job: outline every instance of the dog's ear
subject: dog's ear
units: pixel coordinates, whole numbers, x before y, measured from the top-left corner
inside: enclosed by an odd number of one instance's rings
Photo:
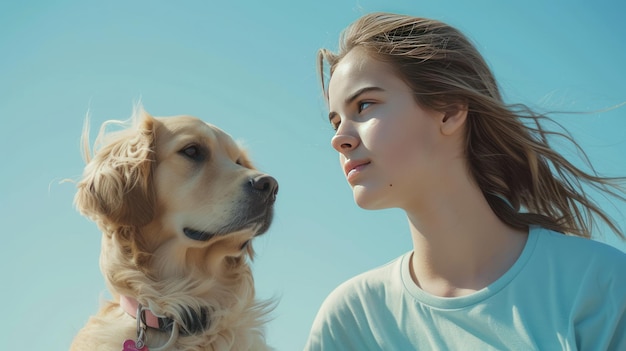
[[[78,191],[75,197],[75,203],[78,210],[84,215],[109,228],[121,226],[140,226],[146,224],[153,218],[155,209],[155,195],[151,180],[155,163],[155,128],[156,120],[141,109],[133,116],[134,126],[122,131],[106,134],[105,129],[109,123],[105,123],[96,141],[101,147],[94,151],[93,159],[89,155],[89,147],[83,142],[84,152],[86,156],[87,165],[84,171],[82,180],[77,185]],[[88,123],[83,135],[88,134]]]

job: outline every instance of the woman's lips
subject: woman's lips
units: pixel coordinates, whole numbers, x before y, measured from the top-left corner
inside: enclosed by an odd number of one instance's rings
[[[370,162],[364,161],[351,161],[347,162],[344,168],[346,175],[347,180],[350,181],[360,174],[361,172]]]

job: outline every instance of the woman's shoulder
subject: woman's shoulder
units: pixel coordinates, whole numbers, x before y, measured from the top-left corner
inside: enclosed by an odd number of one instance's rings
[[[359,274],[347,280],[335,288],[327,298],[325,304],[331,304],[340,307],[337,305],[352,305],[362,303],[362,301],[371,301],[372,299],[381,298],[387,295],[401,285],[401,268],[403,263],[410,254],[409,252],[375,268]]]
[[[539,253],[538,260],[543,269],[553,269],[566,275],[569,271],[573,277],[593,279],[595,281],[604,281],[608,283],[612,281],[621,281],[620,285],[626,286],[626,253],[615,247],[606,243],[591,239],[568,235],[541,228],[534,228],[537,241],[536,249]]]
[[[388,314],[386,301],[397,301],[397,294],[402,290],[397,288],[401,283],[401,266],[411,254],[407,253],[387,263],[352,277],[334,289],[326,298],[319,309],[313,324],[307,345],[306,350],[344,349],[349,346],[353,349],[371,349],[376,342],[373,337],[374,333],[372,329],[379,328],[380,316]]]
[[[578,258],[595,258],[601,260],[611,260],[626,261],[626,253],[616,247],[600,241],[576,236],[563,234],[540,227],[531,229],[537,237],[539,242],[539,247],[545,249],[549,250],[555,254],[564,254],[571,257],[577,257],[577,255],[583,255]]]

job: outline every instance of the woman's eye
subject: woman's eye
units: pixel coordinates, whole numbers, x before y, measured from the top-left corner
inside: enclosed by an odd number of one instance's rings
[[[358,110],[359,114],[361,112],[372,104],[373,103],[369,102],[363,101],[358,103]]]

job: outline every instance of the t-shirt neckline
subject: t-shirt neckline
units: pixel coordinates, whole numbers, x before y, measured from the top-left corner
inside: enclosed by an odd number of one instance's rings
[[[419,302],[434,308],[443,309],[459,309],[471,306],[487,299],[496,294],[508,285],[518,274],[523,268],[531,257],[540,234],[538,232],[541,228],[531,226],[529,230],[528,238],[520,255],[513,265],[499,278],[488,286],[478,291],[468,295],[457,297],[441,297],[430,294],[420,288],[413,282],[410,272],[410,259],[413,252],[412,250],[401,257],[401,276],[403,285],[406,292],[412,296]]]

